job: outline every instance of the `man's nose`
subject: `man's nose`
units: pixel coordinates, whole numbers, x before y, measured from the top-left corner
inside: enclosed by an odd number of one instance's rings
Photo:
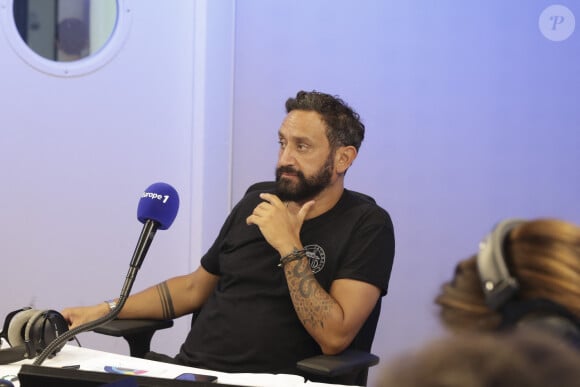
[[[279,164],[282,165],[294,165],[294,153],[291,148],[290,146],[287,146],[280,150],[279,157]]]

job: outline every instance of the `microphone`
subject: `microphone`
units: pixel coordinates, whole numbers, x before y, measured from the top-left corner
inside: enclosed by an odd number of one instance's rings
[[[130,267],[116,307],[106,315],[96,320],[83,324],[65,332],[53,340],[34,361],[33,365],[41,365],[44,360],[58,348],[63,346],[65,342],[79,333],[91,330],[112,320],[118,315],[129,295],[138,271],[150,246],[157,229],[166,230],[171,226],[177,215],[179,204],[179,197],[176,190],[169,184],[160,182],[150,185],[143,193],[139,201],[137,211],[137,219],[144,224],[131,260]]]
[[[158,182],[149,186],[141,196],[137,210],[137,217],[140,222],[145,223],[148,221],[153,221],[157,223],[159,229],[164,230],[168,229],[172,224],[177,215],[179,204],[179,197],[177,191],[169,184]]]
[[[131,261],[130,266],[134,268],[139,269],[151,243],[157,229],[164,230],[168,229],[171,225],[176,217],[179,205],[179,197],[176,190],[168,184],[159,182],[155,183],[148,187],[142,195],[137,208],[137,219],[144,224],[141,234]]]

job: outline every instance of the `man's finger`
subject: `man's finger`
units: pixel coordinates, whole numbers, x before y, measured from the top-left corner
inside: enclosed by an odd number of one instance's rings
[[[260,198],[274,206],[285,206],[285,205],[276,195],[267,193],[261,193],[260,196]]]

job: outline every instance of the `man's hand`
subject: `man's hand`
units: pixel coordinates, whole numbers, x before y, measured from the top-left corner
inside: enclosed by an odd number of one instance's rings
[[[264,201],[257,206],[251,215],[247,217],[246,222],[249,225],[257,225],[262,233],[267,242],[283,256],[291,252],[295,248],[301,248],[300,235],[300,231],[307,214],[315,202],[310,201],[301,206],[297,213],[293,213],[276,195],[265,193],[259,195]]]
[[[99,318],[105,316],[109,312],[108,305],[104,302],[93,306],[75,307],[71,308],[67,308],[61,311],[61,313],[69,325],[69,328],[72,329],[83,324],[93,321]]]

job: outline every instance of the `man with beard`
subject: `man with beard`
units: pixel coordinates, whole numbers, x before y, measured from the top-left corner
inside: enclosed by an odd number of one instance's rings
[[[324,93],[302,91],[286,102],[287,114],[278,132],[280,148],[274,189],[248,192],[230,213],[214,243],[202,258],[200,268],[189,274],[173,278],[129,297],[118,318],[173,318],[196,311],[200,311],[186,340],[174,360],[180,364],[227,372],[299,373],[296,367],[297,360],[320,354],[338,354],[349,347],[369,317],[378,318],[381,297],[386,294],[394,256],[394,238],[392,222],[387,212],[375,204],[372,199],[344,188],[344,176],[356,157],[366,129],[355,112],[340,99]],[[64,309],[62,313],[73,327],[105,315],[111,308],[108,301],[95,306]]]

